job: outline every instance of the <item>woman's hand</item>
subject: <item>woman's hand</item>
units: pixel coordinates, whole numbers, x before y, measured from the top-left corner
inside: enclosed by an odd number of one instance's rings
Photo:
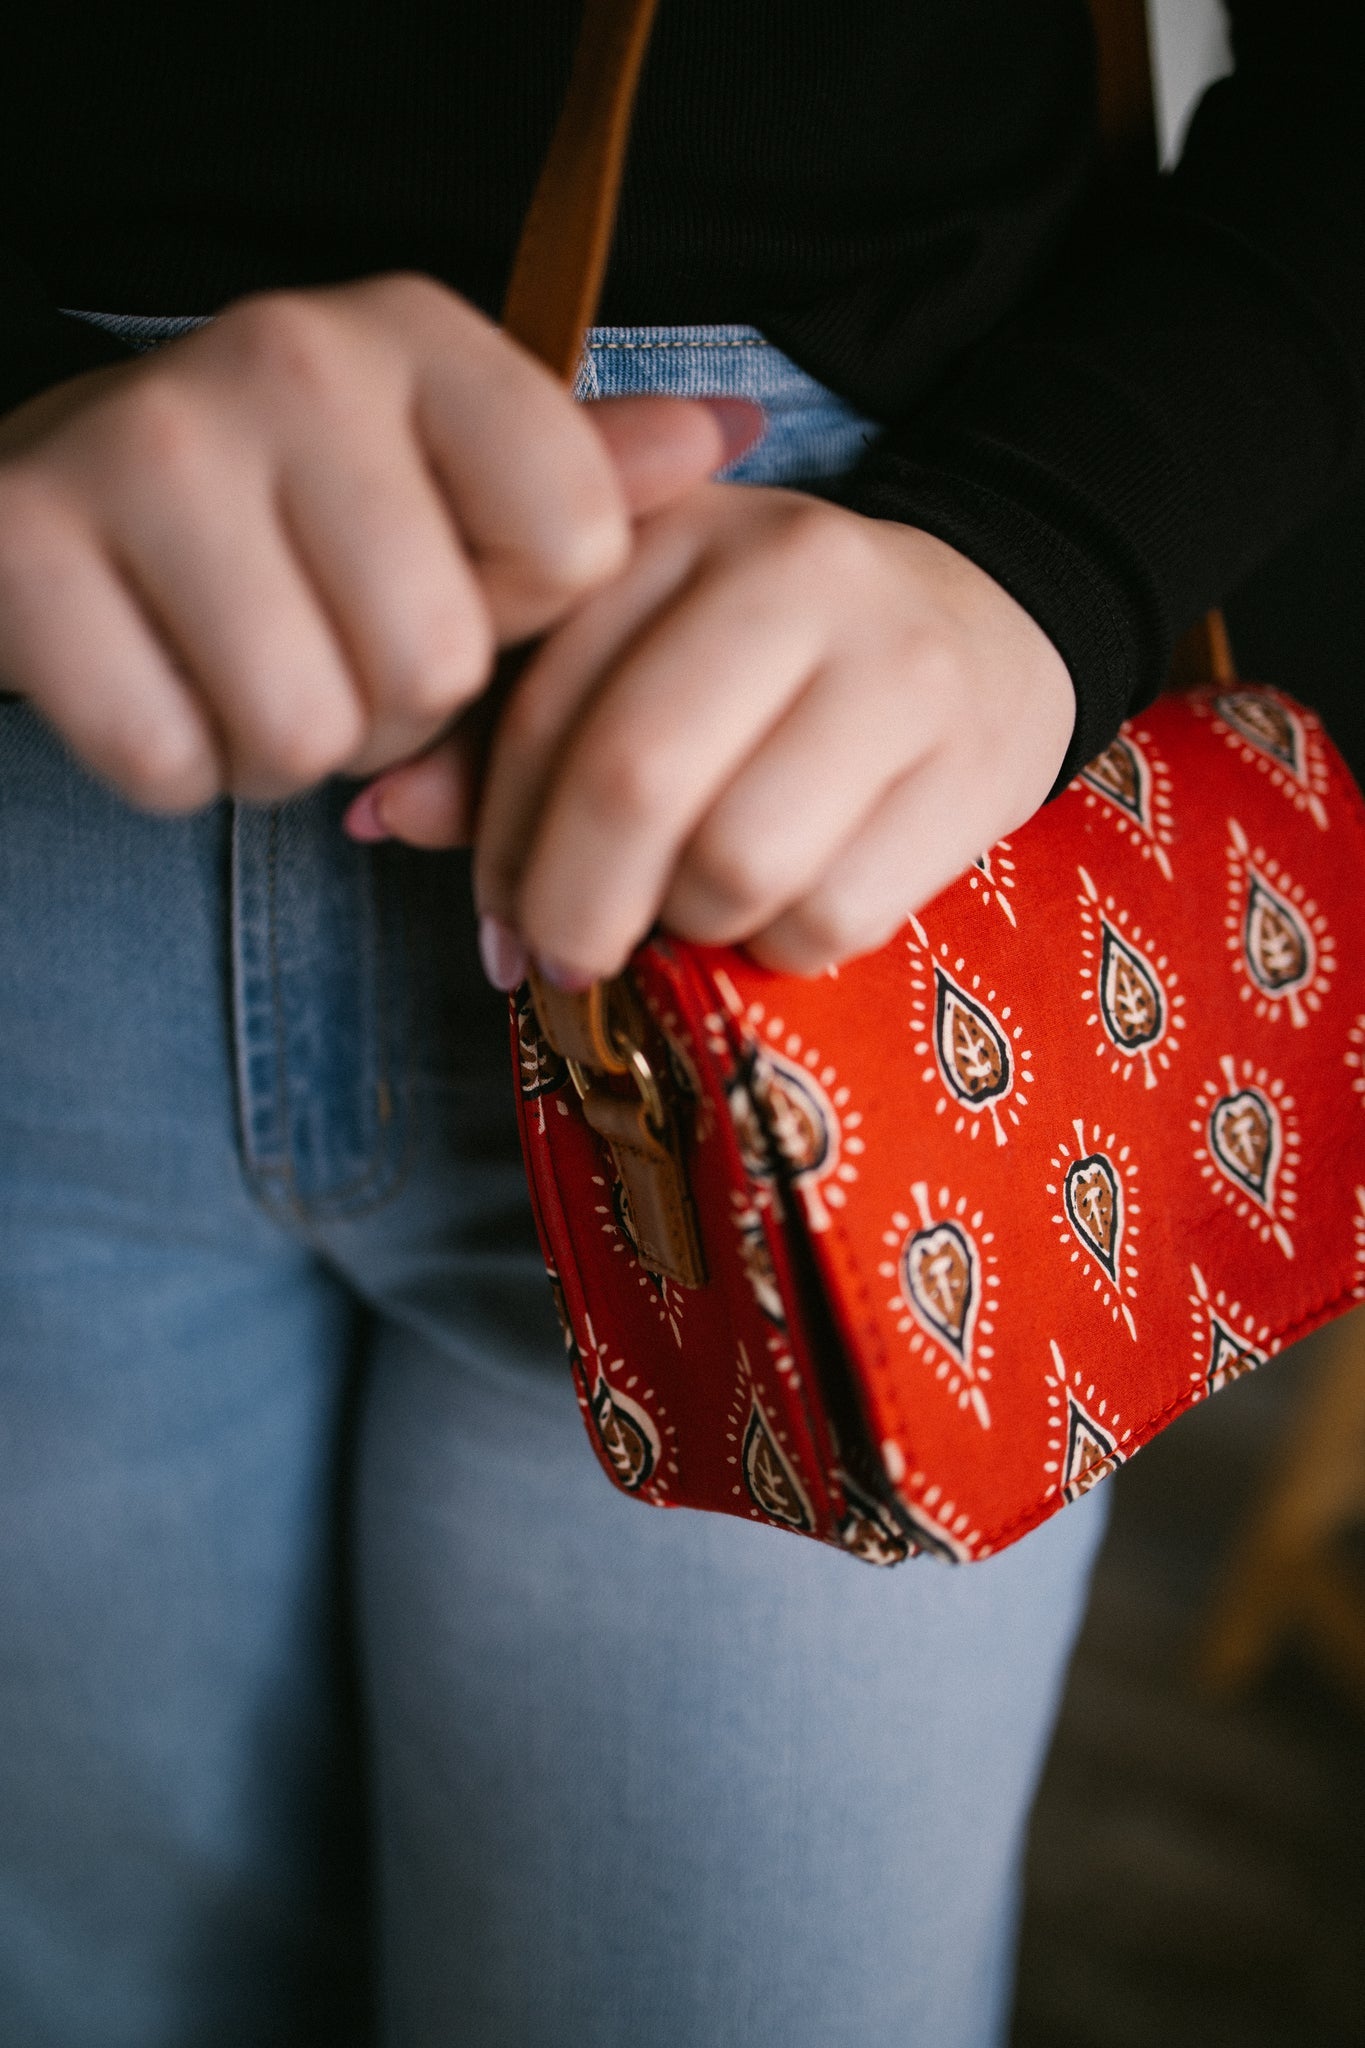
[[[544,631],[626,562],[633,516],[669,502],[732,457],[762,419],[756,408],[645,397],[579,407],[542,368],[461,298],[427,279],[399,276],[329,290],[272,294],[240,302],[210,325],[136,362],[69,380],[0,420],[0,682],[28,697],[90,766],[136,802],[166,811],[193,808],[223,790],[256,800],[286,797],[334,771],[368,774],[414,754],[485,686],[498,647]]]
[[[1065,664],[1038,624],[984,572],[944,543],[908,526],[870,519],[788,490],[709,484],[643,525],[628,566],[553,633],[518,681],[498,724],[477,821],[475,895],[487,920],[484,955],[500,982],[518,979],[528,949],[552,979],[569,988],[616,972],[656,919],[695,942],[741,942],[767,965],[807,975],[876,947],[995,840],[1028,818],[1049,793],[1071,735],[1075,701]],[[421,844],[448,843],[466,832],[458,739],[383,778],[374,801],[386,829]]]

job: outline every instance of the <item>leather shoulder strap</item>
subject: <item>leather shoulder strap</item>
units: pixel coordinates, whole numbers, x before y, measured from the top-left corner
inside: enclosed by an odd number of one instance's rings
[[[1158,158],[1151,54],[1145,0],[1089,0],[1096,45],[1097,65],[1098,117],[1104,157],[1109,174],[1119,182],[1135,181],[1155,170]]]
[[[635,95],[657,0],[587,0],[566,97],[521,234],[503,307],[503,326],[564,382],[572,382],[599,296],[611,242]]]

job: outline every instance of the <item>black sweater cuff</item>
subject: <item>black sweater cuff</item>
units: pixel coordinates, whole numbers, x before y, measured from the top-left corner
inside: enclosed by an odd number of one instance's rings
[[[824,493],[854,511],[916,526],[950,545],[981,567],[1036,620],[1061,655],[1077,691],[1077,713],[1071,741],[1051,793],[1055,795],[1105,746],[1128,713],[1153,697],[1164,664],[1155,649],[1144,656],[1119,592],[1102,576],[1091,551],[1046,517],[1039,495],[1006,491],[997,477],[966,475],[961,465],[945,470],[888,449],[878,452]]]

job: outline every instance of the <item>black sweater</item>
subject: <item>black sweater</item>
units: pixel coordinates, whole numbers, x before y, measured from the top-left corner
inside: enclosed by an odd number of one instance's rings
[[[1205,95],[1179,165],[1122,215],[1094,203],[1093,55],[1085,0],[663,0],[645,77],[602,319],[626,323],[748,322],[890,429],[839,495],[858,509],[923,525],[981,563],[1040,620],[1070,667],[1080,707],[1068,774],[1159,684],[1173,637],[1346,482],[1365,445],[1365,13],[1361,0],[1231,0],[1237,72]],[[46,0],[5,31],[0,83],[0,409],[121,349],[59,307],[161,315],[211,312],[246,290],[420,267],[495,311],[519,223],[562,93],[579,9],[569,0]]]

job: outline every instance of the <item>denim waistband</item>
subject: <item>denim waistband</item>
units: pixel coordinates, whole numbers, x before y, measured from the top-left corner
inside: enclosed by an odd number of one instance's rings
[[[603,326],[590,330],[575,385],[575,396],[591,399],[650,392],[683,397],[732,396],[757,401],[768,415],[768,430],[760,443],[724,473],[730,480],[762,484],[814,481],[844,473],[880,432],[877,425],[795,363],[752,326],[725,325]],[[206,323],[202,318],[145,316],[82,311],[73,315],[98,325],[138,349],[150,349]]]

